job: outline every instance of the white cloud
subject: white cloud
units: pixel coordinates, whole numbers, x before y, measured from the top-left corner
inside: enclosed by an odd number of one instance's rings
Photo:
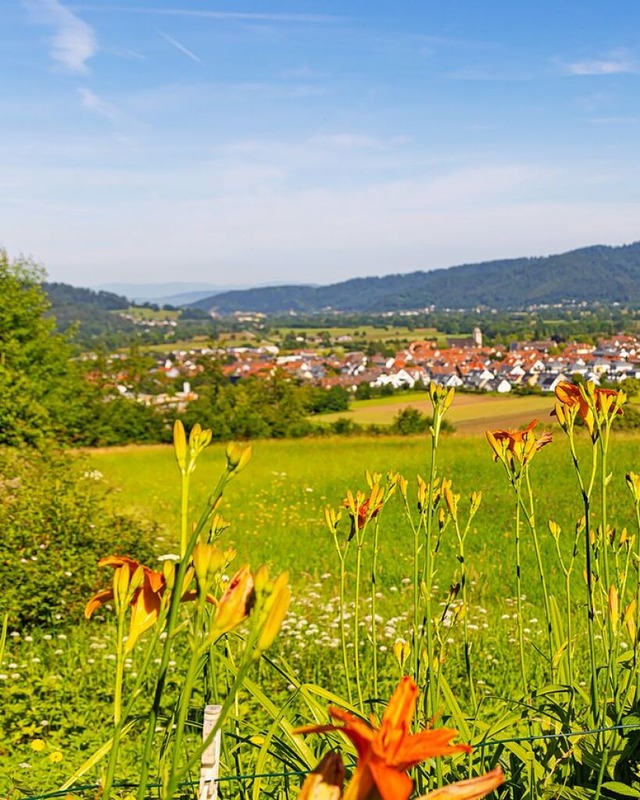
[[[619,51],[610,54],[604,58],[596,59],[590,59],[566,63],[564,67],[566,72],[571,75],[580,76],[586,76],[609,75],[634,72],[635,70],[633,63],[625,52]]]
[[[306,280],[326,283],[358,275],[386,274],[502,257],[544,254],[595,243],[613,244],[637,239],[640,201],[607,201],[600,186],[582,186],[581,197],[563,195],[559,190],[570,178],[563,170],[528,164],[497,164],[485,167],[455,168],[444,173],[390,181],[381,180],[347,188],[290,186],[280,169],[246,161],[239,152],[237,160],[205,163],[187,168],[169,163],[155,171],[104,168],[48,173],[34,170],[32,182],[39,192],[23,194],[29,201],[21,211],[13,208],[10,229],[15,240],[5,244],[27,248],[43,261],[55,278],[82,285],[82,269],[91,270],[93,283],[101,275],[167,280],[179,273],[186,278],[216,280],[231,268],[240,283],[259,283],[268,280],[296,280],[303,268]],[[39,194],[44,183],[60,187],[59,173],[64,175],[65,192],[48,202]]]
[[[23,0],[24,5],[35,23],[52,28],[54,32],[51,38],[51,49],[50,54],[53,60],[67,70],[74,73],[83,73],[87,71],[86,62],[96,53],[97,47],[96,38],[93,29],[64,6],[57,0]]]

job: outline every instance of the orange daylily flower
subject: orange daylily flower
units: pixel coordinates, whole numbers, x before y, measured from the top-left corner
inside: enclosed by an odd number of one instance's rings
[[[212,627],[216,635],[220,636],[230,631],[245,620],[248,616],[255,602],[254,579],[247,564],[239,569],[231,579],[223,595],[217,603],[217,608]]]
[[[498,441],[506,441],[508,450],[514,453],[518,444],[524,444],[539,421],[535,419],[531,421],[527,427],[521,430],[498,430],[492,432],[493,437]],[[539,449],[552,441],[552,434],[546,433],[536,440],[536,449]]]
[[[585,389],[578,385],[564,381],[558,383],[555,389],[555,394],[559,404],[566,409],[576,408],[577,415],[584,423],[593,437],[594,430],[594,413],[588,401]],[[624,402],[624,394],[614,389],[594,388],[590,385],[593,391],[593,401],[596,412],[603,412],[607,406],[607,400],[614,405],[622,397],[620,402]],[[550,414],[561,418],[558,406]],[[619,406],[616,411],[617,415],[623,415],[623,409]]]
[[[378,515],[378,514],[382,508],[383,504],[379,503],[370,510],[370,498],[366,498],[360,506],[359,506],[357,514],[357,525],[358,529],[362,529],[368,520],[373,518]]]
[[[420,800],[479,800],[504,783],[505,778],[501,768],[497,767],[486,774],[474,778],[460,781],[437,789],[418,799]]]
[[[458,752],[470,752],[471,748],[465,744],[451,744],[451,740],[457,735],[457,731],[450,729],[428,729],[416,734],[411,734],[410,729],[418,698],[418,688],[412,678],[406,676],[401,681],[390,700],[379,727],[370,724],[356,716],[337,707],[330,707],[329,712],[332,718],[343,724],[313,725],[298,729],[299,733],[319,733],[337,730],[342,731],[355,745],[358,756],[356,769],[343,796],[343,800],[366,800],[375,789],[383,800],[408,800],[413,784],[406,771],[426,759]]]
[[[110,566],[117,570],[126,570],[128,574],[126,584],[133,580],[140,583],[133,592],[130,603],[131,613],[129,631],[126,646],[127,651],[131,650],[139,637],[156,623],[160,615],[164,593],[167,587],[165,574],[153,570],[128,557],[112,555],[99,560],[98,566]],[[114,587],[99,592],[90,599],[85,608],[85,618],[90,618],[97,608],[115,600]],[[198,594],[194,591],[185,591],[181,597],[182,601],[194,600]],[[213,602],[213,598],[207,597],[207,602]]]
[[[365,497],[363,493],[359,491],[356,494],[355,499],[350,489],[347,493],[347,496],[344,501],[344,505],[349,511],[351,519],[351,528],[349,539],[350,541],[357,531],[362,530],[369,521],[378,515],[384,505],[383,498],[383,491],[378,485],[374,485],[369,496]]]
[[[141,585],[134,591],[131,601],[131,615],[129,633],[127,644],[127,650],[131,649],[141,634],[154,625],[160,614],[162,599],[166,586],[166,581],[163,574],[155,571],[126,556],[109,556],[98,561],[99,566],[111,566],[118,570],[127,570],[130,581],[139,570],[143,572]],[[99,592],[89,600],[85,609],[85,617],[89,618],[99,607],[114,600],[114,589],[110,588]]]
[[[493,456],[494,462],[499,459],[504,460],[505,450],[511,458],[515,457],[519,460],[529,461],[536,452],[546,445],[552,442],[552,434],[548,432],[543,433],[540,437],[536,438],[533,431],[539,420],[534,419],[523,430],[505,430],[487,431],[486,436],[494,452]]]

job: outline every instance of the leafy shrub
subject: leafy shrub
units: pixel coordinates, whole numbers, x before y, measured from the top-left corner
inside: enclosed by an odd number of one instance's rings
[[[433,423],[433,417],[424,414],[414,407],[409,406],[400,410],[394,418],[391,428],[392,432],[401,435],[411,435],[424,433],[428,431]],[[455,428],[446,420],[442,420],[441,427],[441,431],[451,432]]]
[[[146,563],[153,557],[152,545],[153,533],[149,527],[111,510],[96,473],[86,469],[86,464],[63,454],[2,448],[0,452],[0,581],[2,586],[11,586],[13,590],[1,593],[0,616],[8,613],[11,626],[33,626],[77,620],[97,581],[97,559],[110,553],[127,554]]]
[[[353,435],[361,432],[360,426],[351,419],[344,417],[339,417],[338,419],[331,423],[330,428],[332,433],[336,435]]]

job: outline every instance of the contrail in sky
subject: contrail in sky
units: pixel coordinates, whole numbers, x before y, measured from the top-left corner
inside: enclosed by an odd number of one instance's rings
[[[203,66],[205,62],[196,55],[185,46],[175,39],[161,30],[160,29],[156,29],[159,34],[177,49],[189,58]]]

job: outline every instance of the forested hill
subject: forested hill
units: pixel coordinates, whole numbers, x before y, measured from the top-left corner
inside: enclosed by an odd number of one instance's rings
[[[501,309],[520,308],[532,305],[576,301],[631,304],[640,303],[640,241],[629,245],[614,247],[598,245],[546,257],[498,260],[429,271],[356,279],[320,287],[294,285],[225,292],[193,303],[194,307],[223,314],[244,311],[271,313],[291,311],[311,313],[329,309],[348,312],[378,312],[417,309],[433,305],[439,308],[470,308],[481,306]]]
[[[90,347],[93,341],[103,340],[111,335],[125,334],[130,335],[136,330],[133,324],[112,311],[125,311],[131,305],[126,298],[110,292],[79,288],[63,283],[44,283],[43,287],[51,304],[51,312],[55,318],[58,331],[65,331],[71,326],[77,327],[75,339]]]

